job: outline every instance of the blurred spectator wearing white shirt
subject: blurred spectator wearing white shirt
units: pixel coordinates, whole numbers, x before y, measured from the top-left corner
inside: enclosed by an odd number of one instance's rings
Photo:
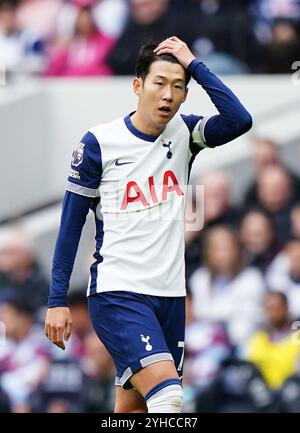
[[[91,6],[92,8],[93,17],[98,28],[102,33],[111,38],[118,38],[122,32],[126,23],[129,11],[129,7],[126,0],[70,0],[64,4],[60,11],[56,26],[57,36],[62,39],[71,37],[74,30],[78,8],[85,6]]]
[[[23,30],[33,32],[39,38],[45,41],[55,37],[56,27],[56,22],[64,0],[20,0],[17,12],[17,18],[18,26]]]
[[[266,280],[269,288],[274,291],[283,292],[287,297],[290,307],[290,311],[294,319],[300,319],[300,239],[293,239],[286,243],[284,249],[274,260],[271,264],[266,274]]]
[[[184,399],[185,411],[192,412],[196,411],[196,405],[200,406],[201,412],[210,411],[214,408],[215,399],[213,383],[220,368],[221,363],[230,356],[231,348],[226,332],[220,324],[205,320],[195,319],[192,312],[192,307],[193,301],[190,295],[186,299],[186,326],[185,349]]]
[[[45,276],[37,258],[33,240],[27,232],[20,226],[15,226],[6,232],[5,240],[0,250],[0,301],[13,294],[27,298],[30,302],[33,308],[37,310],[39,308],[45,306],[49,282]]]
[[[239,344],[250,335],[262,318],[262,303],[265,287],[261,273],[257,269],[250,267],[244,267],[242,261],[242,251],[236,234],[229,228],[220,226],[210,229],[206,234],[203,248],[204,254],[204,265],[196,270],[191,277],[189,282],[193,300],[193,311],[194,317],[224,324],[227,329],[230,340],[233,345]]]
[[[0,386],[9,398],[13,412],[31,412],[31,405],[30,398],[32,394],[37,388],[47,374],[49,363],[49,347],[44,337],[42,328],[35,327],[33,318],[35,312],[25,298],[15,298],[8,300],[0,306],[0,320],[4,323],[6,331],[6,345],[0,345]]]
[[[0,62],[4,63],[8,72],[12,71],[14,72],[23,73],[29,70],[29,72],[41,70],[42,65],[43,44],[41,40],[32,32],[28,30],[24,31],[18,26],[17,19],[17,9],[16,2],[8,1],[0,3]]]

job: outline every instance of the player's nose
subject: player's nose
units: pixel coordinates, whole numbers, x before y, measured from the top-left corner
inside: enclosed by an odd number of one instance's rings
[[[166,86],[165,91],[163,96],[163,100],[166,101],[171,102],[173,99],[172,91],[171,87]]]

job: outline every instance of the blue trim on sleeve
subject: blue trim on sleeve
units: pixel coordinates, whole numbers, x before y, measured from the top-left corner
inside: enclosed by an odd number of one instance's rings
[[[69,283],[75,259],[82,230],[86,220],[86,217],[89,211],[91,203],[91,199],[68,191],[66,191],[63,203],[61,222],[54,253],[50,291],[48,302],[48,307],[68,306],[67,293],[69,287]]]
[[[207,93],[220,114],[215,116],[208,120],[205,126],[205,134],[206,145],[210,147],[218,146],[226,143],[234,139],[248,131],[252,126],[252,117],[231,90],[202,63],[195,58],[188,67],[188,70],[196,81],[200,84]]]

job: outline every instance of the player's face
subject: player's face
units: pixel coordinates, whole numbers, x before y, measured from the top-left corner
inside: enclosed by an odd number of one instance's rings
[[[171,120],[178,110],[181,104],[185,101],[187,94],[187,90],[185,82],[185,72],[183,67],[179,64],[172,63],[167,61],[157,61],[151,64],[149,72],[144,80],[139,78],[136,89],[136,93],[139,97],[138,109],[143,113],[143,116],[148,123],[159,127],[163,127]]]

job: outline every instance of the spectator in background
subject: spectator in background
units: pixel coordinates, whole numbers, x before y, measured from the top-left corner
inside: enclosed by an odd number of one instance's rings
[[[89,355],[86,352],[88,347],[85,340],[91,335],[92,331],[87,306],[86,294],[78,289],[72,289],[68,299],[72,317],[72,334],[64,352],[60,351],[55,347],[51,345],[51,354],[52,360],[47,378],[43,381],[33,397],[33,407],[34,411],[51,413],[58,412],[64,413],[83,412],[87,412],[87,397],[88,387],[91,386],[85,366]]]
[[[100,342],[95,333],[90,333],[85,338],[84,344],[85,346],[85,357],[82,363],[83,369],[88,379],[85,387],[86,389],[86,410],[89,412],[112,413],[114,409],[115,393],[115,368],[111,357],[104,345]]]
[[[70,291],[69,300],[69,305],[72,312],[72,334],[65,351],[59,351],[57,347],[51,346],[51,363],[47,377],[40,385],[33,397],[33,408],[35,412],[57,413],[56,412],[62,413],[87,412],[87,377],[84,366],[86,362],[86,339],[91,333],[91,326],[87,308],[86,295],[76,288],[75,290]]]
[[[8,397],[12,408],[12,412],[31,412],[31,404],[30,400],[31,396],[47,374],[49,363],[48,345],[44,338],[42,329],[34,327],[34,310],[26,298],[22,297],[16,297],[8,300],[0,306],[0,320],[4,323],[6,332],[6,340],[5,345],[0,344],[0,386],[4,391]]]
[[[78,11],[75,25],[75,29],[73,38],[67,42],[62,42],[54,47],[50,51],[48,67],[45,72],[45,76],[71,76],[75,77],[82,76],[104,76],[111,75],[111,71],[107,63],[107,57],[115,42],[114,38],[106,36],[99,31],[93,17],[91,6],[82,6]],[[86,0],[77,0],[85,4]]]
[[[40,39],[44,41],[49,41],[55,37],[56,27],[56,21],[63,3],[63,0],[19,0],[19,3],[17,11],[17,20],[19,27],[23,30],[32,32]]]
[[[66,400],[62,398],[56,398],[52,400],[51,400],[48,405],[46,409],[45,413],[72,413],[71,411],[71,407],[70,403]]]
[[[234,0],[193,0],[194,9],[193,14],[188,18],[194,31],[194,38],[193,49],[195,54],[199,59],[203,60],[208,67],[217,72],[223,74],[237,74],[249,72],[251,66],[256,66],[255,61],[260,53],[253,31],[251,16],[248,9],[249,0],[236,1]]]
[[[266,276],[267,283],[271,290],[285,293],[289,302],[291,314],[294,319],[300,319],[300,239],[293,239],[286,243],[284,249],[274,260],[268,269]]]
[[[113,412],[115,387],[114,383],[115,373],[112,360],[103,345],[99,345],[99,340],[92,330],[87,308],[86,294],[74,289],[69,296],[69,303],[72,315],[72,334],[65,352],[60,351],[55,347],[51,347],[52,360],[47,378],[42,382],[33,399],[33,407],[36,412],[59,412],[63,413],[86,412]]]
[[[175,34],[189,45],[191,45],[191,37],[192,29],[189,21],[185,19],[179,20],[177,14],[171,13],[170,9],[169,0],[130,0],[130,15],[127,23],[118,41],[109,58],[109,63],[115,75],[133,75],[135,62],[141,44],[150,39],[159,42]]]
[[[237,345],[252,332],[261,319],[261,303],[265,288],[263,279],[260,272],[254,268],[244,266],[242,262],[242,250],[235,232],[229,227],[218,226],[209,230],[205,235],[203,246],[204,265],[197,269],[190,278],[189,284],[193,299],[193,313],[195,318],[224,324],[227,330],[230,341],[233,345]]]
[[[85,339],[92,331],[92,329],[88,311],[87,303],[86,294],[80,290],[77,289],[70,292],[69,298],[69,304],[72,316],[72,334],[70,338],[70,343],[72,356],[80,360],[85,356]]]
[[[239,211],[231,204],[231,181],[229,175],[223,171],[214,171],[208,173],[201,178],[200,182],[204,187],[204,223],[206,228],[212,227],[216,225],[224,224],[233,227],[237,227],[239,221],[240,215]]]
[[[290,217],[291,219],[291,226],[292,236],[297,239],[300,240],[300,203],[297,203],[292,209]]]
[[[118,39],[124,28],[127,19],[129,6],[126,0],[71,0],[64,3],[64,4],[60,11],[57,21],[56,30],[58,38],[61,39],[71,38],[74,32],[76,17],[78,13],[78,9],[84,5],[87,6],[91,6],[94,20],[100,32],[111,38]]]
[[[3,392],[0,387],[0,413],[9,413],[11,412],[11,408],[9,400],[6,394],[6,393]]]
[[[288,21],[281,20],[273,24],[272,31],[272,37],[270,42],[266,45],[264,54],[265,70],[266,73],[291,73],[292,64],[299,58],[300,44],[299,36],[293,23]]]
[[[42,66],[43,45],[40,39],[30,30],[23,30],[18,26],[17,19],[17,1],[7,1],[9,0],[0,2],[0,62],[5,64],[7,70],[20,73],[28,69],[39,70]]]
[[[86,379],[80,361],[70,356],[69,351],[62,354],[55,353],[52,347],[51,362],[47,376],[42,382],[32,397],[32,407],[34,412],[47,413],[59,412],[63,413],[86,412],[86,407],[85,385]]]
[[[256,179],[250,186],[245,194],[244,207],[248,208],[255,207],[259,206],[258,189],[258,184],[257,180],[265,168],[274,165],[283,166],[281,159],[279,147],[275,142],[267,138],[260,138],[255,141],[253,145],[252,154],[252,160],[254,167]],[[291,177],[294,187],[294,194],[300,187],[300,180],[296,175],[286,168],[285,168]]]
[[[291,177],[287,171],[281,167],[276,165],[274,165],[264,169],[258,178],[258,197],[260,205],[270,215],[274,222],[275,228],[280,242],[284,242],[290,238],[291,234],[291,228],[290,213],[295,200],[295,195],[300,193],[298,191],[294,192],[294,186]]]
[[[241,221],[240,228],[240,239],[243,249],[243,255],[245,263],[249,266],[254,266],[264,274],[271,262],[280,250],[280,246],[277,240],[272,219],[266,213],[258,209],[256,210],[251,210],[245,214]]]
[[[203,185],[204,190],[204,203],[203,207],[204,217],[204,229],[205,229],[222,224],[233,227],[237,227],[239,221],[240,213],[231,203],[231,199],[230,194],[231,184],[229,176],[224,171],[213,171],[208,173],[199,179],[199,185]],[[197,231],[185,231],[186,259],[186,270],[187,280],[191,276],[192,272],[200,265],[200,253],[202,249],[202,233],[201,228]]]
[[[214,411],[215,403],[214,387],[212,385],[222,362],[231,354],[231,346],[225,331],[220,324],[205,320],[195,318],[192,311],[192,298],[189,294],[186,299],[186,325],[185,354],[186,358],[185,363],[184,390],[185,410],[195,412],[196,404],[201,408],[201,412]]]
[[[106,35],[113,38],[118,39],[123,31],[128,17],[129,9],[127,0],[98,0],[95,5],[94,10],[94,14],[95,20],[99,29]]]
[[[254,31],[257,39],[262,45],[266,45],[272,39],[272,28],[273,24],[280,20],[288,20],[298,26],[300,22],[300,4],[299,0],[252,0],[251,10],[254,20]]]
[[[253,334],[245,348],[245,358],[255,364],[261,372],[267,383],[271,389],[278,392],[288,378],[296,373],[299,367],[300,355],[300,345],[295,343],[292,332],[290,316],[289,315],[287,297],[282,293],[278,293],[270,292],[266,295],[264,304],[265,312],[265,326]]]
[[[35,310],[45,305],[46,301],[49,284],[42,271],[36,257],[32,240],[27,233],[20,228],[16,227],[7,232],[5,244],[0,251],[0,300],[14,294],[28,299]]]

